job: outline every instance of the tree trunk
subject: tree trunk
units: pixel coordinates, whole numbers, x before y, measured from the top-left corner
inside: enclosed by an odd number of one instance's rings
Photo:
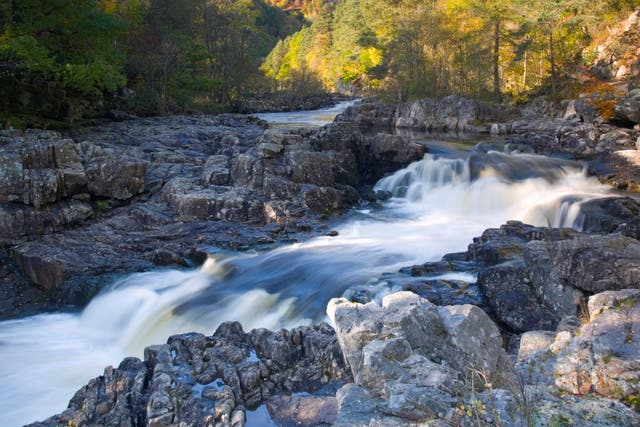
[[[500,38],[500,20],[496,19],[494,23],[494,35],[493,58],[493,88],[494,96],[495,100],[500,100],[501,96],[499,60]]]
[[[552,100],[556,106],[558,102],[557,85],[557,68],[555,60],[555,47],[552,28],[549,31],[549,60],[551,68],[551,88]]]

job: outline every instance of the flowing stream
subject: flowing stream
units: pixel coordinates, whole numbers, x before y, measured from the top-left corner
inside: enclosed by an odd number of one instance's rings
[[[101,374],[104,367],[131,355],[140,357],[145,346],[164,342],[172,334],[194,331],[210,334],[224,320],[239,320],[247,331],[255,327],[280,328],[325,320],[325,303],[354,287],[366,287],[377,299],[394,290],[385,282],[377,279],[381,273],[397,271],[400,267],[437,260],[445,253],[464,251],[473,237],[513,219],[539,225],[580,227],[580,202],[607,194],[607,188],[585,175],[580,165],[540,156],[477,150],[436,156],[429,154],[422,160],[381,180],[375,189],[389,192],[394,196],[381,206],[356,211],[336,227],[336,237],[320,237],[261,253],[238,253],[212,257],[200,268],[188,271],[170,270],[133,274],[115,283],[99,295],[80,313],[45,314],[0,323],[0,412],[3,425],[11,426],[39,420],[63,410],[75,391],[91,378]]]

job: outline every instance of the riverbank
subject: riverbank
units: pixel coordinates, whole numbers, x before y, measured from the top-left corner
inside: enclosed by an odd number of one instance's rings
[[[203,318],[220,300],[231,309],[249,304],[252,286],[276,297],[278,309],[266,308],[265,316],[308,316],[318,322],[330,297],[343,295],[362,303],[381,301],[384,294],[403,286],[442,305],[474,303],[486,310],[499,325],[497,330],[517,348],[520,334],[540,329],[555,330],[566,316],[576,315],[596,292],[639,286],[634,262],[638,235],[638,205],[633,199],[609,198],[606,188],[584,177],[572,163],[510,152],[532,152],[537,145],[524,139],[497,145],[481,144],[464,159],[437,159],[432,156],[398,171],[423,156],[426,146],[411,138],[391,134],[402,110],[365,102],[348,110],[332,125],[316,131],[301,129],[265,129],[265,123],[236,116],[189,118],[121,124],[78,132],[71,143],[56,135],[12,135],[2,149],[22,162],[22,170],[34,165],[53,170],[49,186],[39,184],[42,173],[32,174],[28,193],[10,194],[10,207],[23,209],[5,229],[7,234],[15,233],[22,218],[40,218],[46,236],[28,235],[7,238],[12,259],[28,278],[47,282],[30,287],[67,298],[53,303],[82,305],[117,273],[138,269],[193,265],[221,249],[262,249],[325,234],[329,236],[273,251],[225,261],[213,276],[195,276],[195,294],[166,304],[162,316]],[[371,400],[370,413],[398,423],[398,414],[418,404],[414,417],[448,419],[474,402],[460,397],[470,387],[460,363],[444,373],[448,379],[430,388],[447,407],[426,413],[422,402],[412,401],[416,385],[393,376],[413,375],[394,365],[377,386],[358,380],[358,363],[351,361],[340,331],[336,338],[350,368],[341,374],[327,373],[319,382],[298,384],[295,388],[260,386],[261,400],[255,398],[260,382],[278,372],[264,355],[280,351],[278,342],[297,343],[307,332],[287,333],[265,347],[242,346],[249,384],[233,390],[232,368],[207,367],[211,382],[195,381],[192,372],[177,381],[202,393],[172,393],[171,382],[147,388],[139,378],[179,374],[184,361],[147,358],[145,364],[131,360],[79,394],[65,417],[91,423],[135,419],[164,421],[191,420],[224,401],[220,422],[242,419],[244,410],[271,404],[292,392],[324,390],[311,396],[328,399],[296,399],[295,405],[320,405],[348,426],[359,413],[349,402]],[[431,354],[427,344],[410,340],[418,332],[390,327],[390,333],[410,342],[394,342],[400,363],[407,357],[424,357],[423,364],[442,363],[448,356]],[[54,214],[53,206],[78,202],[93,209],[79,227],[37,215]],[[326,217],[356,204],[361,199],[370,201],[359,220],[333,230],[326,228]],[[441,122],[459,128],[469,101],[445,101],[437,107]],[[512,218],[537,224],[580,227],[588,234],[515,225],[482,234],[485,229],[498,226]],[[218,346],[216,338],[184,337],[187,346],[194,345],[192,365],[200,350]],[[118,398],[117,385],[127,383],[139,391],[134,406]],[[183,278],[170,285],[154,275],[158,296],[166,289],[179,289]],[[110,396],[98,412],[88,413],[94,394]],[[381,394],[406,401],[397,412],[392,411]],[[241,289],[233,301],[209,288]],[[162,401],[153,412],[142,409],[157,391]],[[464,250],[474,236],[481,236],[466,254],[443,255],[454,250]],[[335,397],[335,389],[352,377],[359,389],[348,386]],[[615,265],[614,283],[598,274]],[[217,396],[216,377],[232,390]],[[570,281],[587,275],[597,287]],[[476,131],[490,131],[492,123],[480,126],[472,119]],[[491,336],[497,328],[487,316],[486,329]],[[286,356],[277,366],[295,370]],[[117,206],[96,212],[105,200]],[[561,304],[550,296],[561,287]],[[235,332],[240,342],[249,342],[243,331]],[[321,369],[339,365],[335,356]],[[116,161],[125,158],[127,167],[118,170]],[[198,415],[180,411],[205,407]],[[505,146],[504,154],[487,150]],[[568,263],[552,264],[558,255]],[[21,273],[9,268],[8,273],[20,278]],[[545,404],[560,405],[546,396]],[[515,316],[511,306],[523,309]],[[139,288],[124,284],[122,290]],[[372,187],[380,178],[395,173]],[[41,188],[59,189],[52,193]]]

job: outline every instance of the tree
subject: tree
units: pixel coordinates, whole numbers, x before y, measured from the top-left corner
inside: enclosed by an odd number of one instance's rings
[[[99,4],[93,0],[22,0],[9,2],[1,11],[0,60],[2,71],[0,78],[0,107],[4,116],[17,115],[39,115],[54,119],[64,118],[72,122],[88,110],[97,106],[105,93],[113,92],[124,85],[126,81],[122,73],[123,58],[115,48],[116,37],[124,28],[120,20],[101,11]]]

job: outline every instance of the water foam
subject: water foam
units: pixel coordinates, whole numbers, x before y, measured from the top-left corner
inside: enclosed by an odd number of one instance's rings
[[[81,314],[48,314],[0,323],[0,409],[6,425],[17,425],[41,419],[63,410],[75,391],[107,366],[131,355],[141,357],[144,346],[163,342],[172,334],[195,331],[210,334],[224,320],[240,320],[246,329],[261,327],[275,329],[323,320],[327,301],[354,286],[361,285],[383,273],[408,265],[436,260],[446,253],[464,250],[473,237],[508,220],[516,219],[537,225],[568,226],[579,227],[579,203],[606,194],[606,189],[593,179],[586,178],[582,170],[571,165],[550,163],[545,157],[492,156],[500,160],[472,167],[471,160],[440,159],[427,155],[424,159],[380,181],[376,189],[390,192],[394,197],[381,209],[369,211],[339,227],[337,237],[322,237],[259,254],[245,254],[210,260],[199,269],[191,271],[166,270],[132,275],[118,282],[93,300]],[[532,176],[514,176],[521,167],[512,167],[509,158],[539,170]],[[382,295],[391,290],[380,287],[377,291]]]

